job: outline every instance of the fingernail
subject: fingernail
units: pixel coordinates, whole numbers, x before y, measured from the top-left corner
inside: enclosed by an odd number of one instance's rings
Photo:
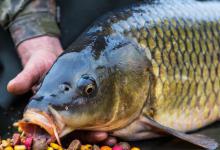
[[[101,133],[97,132],[95,135],[95,138],[102,140],[106,139],[108,135],[106,134],[108,133],[99,132]]]
[[[13,80],[9,81],[9,82],[7,86],[7,90],[10,92],[13,92],[14,88],[13,84],[14,86],[14,80]]]
[[[14,83],[14,79],[10,80],[8,84],[10,85]]]

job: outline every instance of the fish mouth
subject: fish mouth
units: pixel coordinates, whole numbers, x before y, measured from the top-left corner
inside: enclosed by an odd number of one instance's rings
[[[61,131],[61,129],[56,125],[54,120],[53,117],[52,117],[46,113],[38,110],[32,109],[30,109],[25,112],[22,120],[18,121],[18,127],[20,127],[25,134],[28,135],[32,136],[34,138],[38,138],[43,136],[49,141],[47,142],[57,140],[57,142],[61,145],[60,139],[59,138],[59,134]]]

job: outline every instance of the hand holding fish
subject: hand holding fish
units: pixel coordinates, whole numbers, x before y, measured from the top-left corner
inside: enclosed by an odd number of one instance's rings
[[[38,81],[49,69],[56,59],[63,51],[63,49],[58,38],[46,36],[41,36],[43,37],[34,38],[26,41],[22,43],[18,46],[18,52],[24,67],[23,71],[10,81],[8,85],[8,91],[14,94],[22,94],[30,90]],[[88,142],[92,142],[94,143],[102,141],[107,139],[108,135],[104,132],[91,132],[87,133],[80,133],[76,135],[78,136],[82,136],[81,140],[87,141],[90,139],[93,139]],[[110,141],[112,141],[111,138]]]
[[[23,42],[18,46],[18,53],[21,59],[22,63],[24,67],[23,71],[20,73],[13,79],[8,83],[8,88],[7,86],[8,91],[14,94],[22,94],[30,90],[38,81],[43,74],[47,72],[56,59],[63,50],[58,38],[54,37],[45,36],[41,36],[36,38],[30,39]]]
[[[73,139],[79,139],[84,142],[89,143],[98,143],[102,142],[103,144],[111,146],[116,144],[117,143],[117,139],[114,137],[109,136],[107,132],[97,131],[75,131],[72,135],[74,136],[70,138]]]
[[[156,3],[135,5],[109,13],[98,20],[71,44],[63,54],[57,60],[43,80],[39,89],[27,106],[23,115],[23,119],[18,122],[18,126],[27,134],[37,137],[44,135],[49,140],[56,140],[60,144],[60,139],[76,130],[99,131],[109,132],[113,136],[128,141],[149,139],[166,135],[171,135],[205,149],[217,149],[218,143],[213,139],[204,135],[187,133],[199,129],[219,120],[220,103],[219,99],[220,89],[219,79],[220,65],[219,52],[220,2],[176,1],[165,1],[161,0]]]

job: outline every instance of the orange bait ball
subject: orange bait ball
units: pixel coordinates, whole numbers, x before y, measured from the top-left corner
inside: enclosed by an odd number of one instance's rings
[[[112,148],[108,146],[103,146],[99,149],[102,150],[112,150]]]

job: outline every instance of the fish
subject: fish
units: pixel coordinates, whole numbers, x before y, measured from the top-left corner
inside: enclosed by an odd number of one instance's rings
[[[23,117],[18,123],[20,128],[27,134],[32,134],[32,128],[43,128],[49,135],[57,140],[75,130],[105,131],[113,136],[130,141],[147,139],[170,135],[207,149],[214,149],[218,147],[218,143],[213,139],[204,135],[196,134],[197,130],[220,120],[220,1],[170,0],[157,0],[148,2],[142,2],[110,12],[99,18],[74,41],[64,53],[60,55],[41,82],[36,94],[32,97],[24,112]]]

